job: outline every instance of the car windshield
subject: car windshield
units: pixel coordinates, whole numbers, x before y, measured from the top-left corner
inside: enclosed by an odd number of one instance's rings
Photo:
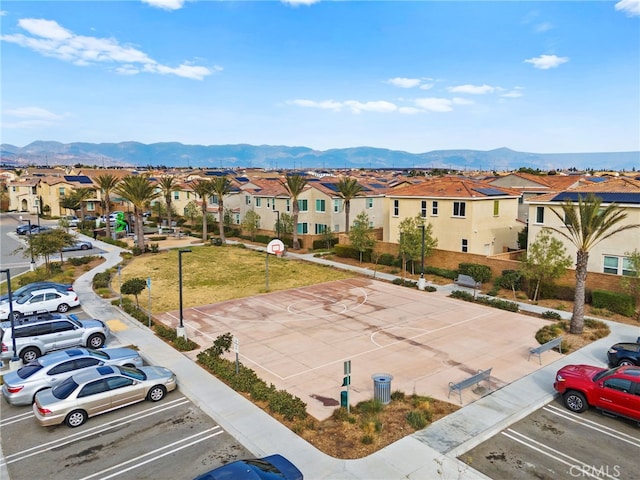
[[[264,460],[260,459],[250,459],[242,461],[252,468],[259,478],[266,480],[277,479],[281,479],[285,476],[272,464]]]
[[[65,399],[75,390],[78,388],[78,384],[73,380],[73,377],[69,377],[64,381],[60,384],[52,389],[51,391],[54,397],[60,400]]]
[[[109,360],[110,358],[108,354],[100,350],[88,349],[87,352],[90,355],[94,357],[100,358],[102,360]]]
[[[115,367],[124,375],[134,379],[140,381],[146,380],[146,374],[142,371],[136,368],[119,366],[120,367]]]
[[[619,369],[617,368],[612,368],[614,369],[605,370],[598,373],[594,376],[592,380],[595,382],[600,380],[613,374]]]
[[[26,379],[35,373],[43,368],[43,367],[38,360],[35,360],[20,368],[16,371],[17,375],[22,379]]]

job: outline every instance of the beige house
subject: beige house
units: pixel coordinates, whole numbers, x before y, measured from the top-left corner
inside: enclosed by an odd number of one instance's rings
[[[628,178],[620,177],[603,182],[594,183],[563,192],[546,194],[532,198],[527,201],[529,208],[529,221],[528,244],[533,243],[538,233],[545,227],[553,227],[559,229],[566,228],[560,218],[555,215],[552,210],[562,213],[561,205],[566,201],[570,200],[577,204],[580,195],[583,199],[587,194],[592,193],[601,198],[603,208],[614,203],[625,210],[627,217],[624,222],[628,224],[640,225],[640,181]],[[589,254],[588,271],[593,272],[621,275],[629,272],[630,266],[628,258],[628,253],[636,250],[640,251],[640,228],[627,230],[610,237],[606,238],[591,249]],[[574,245],[562,236],[552,232],[552,235],[562,241],[572,259],[576,258],[577,251]]]
[[[393,243],[399,243],[399,225],[403,219],[419,215],[433,226],[433,235],[438,241],[438,249],[485,255],[491,255],[517,248],[517,234],[524,226],[517,218],[519,192],[462,177],[444,177],[430,180],[426,179],[420,183],[394,189],[387,194],[387,210],[385,218],[383,241]]]

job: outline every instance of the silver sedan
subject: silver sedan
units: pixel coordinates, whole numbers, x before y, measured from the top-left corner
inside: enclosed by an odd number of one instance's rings
[[[49,426],[63,423],[72,428],[82,425],[88,418],[146,400],[154,402],[161,400],[168,392],[177,389],[177,381],[174,373],[165,367],[151,366],[135,368],[112,366],[102,366],[88,369],[68,378],[54,388],[38,392],[32,408],[37,421],[41,426]]]
[[[56,386],[70,376],[88,368],[105,365],[120,365],[132,367],[143,367],[143,361],[136,350],[128,348],[108,348],[97,350],[82,348],[73,348],[44,355],[17,370],[6,373],[3,378],[2,392],[5,399],[11,405],[29,405],[33,403],[35,394],[39,391]]]

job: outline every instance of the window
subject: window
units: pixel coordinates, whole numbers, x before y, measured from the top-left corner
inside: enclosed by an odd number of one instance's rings
[[[335,232],[339,232],[340,231],[340,227],[339,224],[335,224],[334,227],[333,231]]]
[[[271,208],[271,200],[272,199],[268,198],[266,200],[266,208]]]
[[[438,214],[438,201],[433,201],[432,204],[432,216],[437,216]]]
[[[86,384],[78,394],[79,398],[101,393],[108,391],[108,386],[104,380],[99,380]]]
[[[467,203],[463,202],[454,201],[453,206],[453,216],[456,217],[465,217],[466,208],[466,204]]]
[[[426,218],[427,216],[427,202],[428,201],[425,200],[421,201],[421,216],[422,218]]]
[[[288,213],[290,210],[290,199],[286,199],[286,207],[285,209]]]
[[[494,200],[493,205],[493,216],[498,216],[499,214],[499,200]]]
[[[315,224],[315,234],[317,235],[322,234],[326,232],[328,226],[324,224]]]
[[[324,213],[326,210],[325,204],[325,200],[321,199],[317,199],[315,203],[316,203],[316,212]]]
[[[366,201],[366,208],[370,209],[373,208],[373,198],[367,198]]]
[[[631,389],[632,384],[631,380],[624,379],[620,378],[611,378],[604,381],[604,387],[609,388],[627,393],[629,393]]]
[[[74,326],[70,323],[65,321],[53,321],[55,322],[51,322],[51,332],[54,333],[68,331],[72,331],[74,330]]]
[[[245,198],[245,204],[247,205],[251,205],[251,197],[248,195],[246,195]]]
[[[541,224],[545,223],[544,222],[544,207],[536,207],[536,223]]]
[[[335,213],[339,213],[340,211],[341,204],[341,200],[339,199],[334,199],[333,202],[333,212]]]
[[[297,226],[297,233],[300,234],[308,234],[308,224],[306,223],[298,223]]]
[[[59,190],[59,195],[60,197],[64,197],[65,195],[65,189],[64,187],[60,187]]]
[[[106,379],[106,381],[110,390],[113,390],[133,385],[134,381],[133,379],[122,377],[111,377]]]
[[[632,276],[636,275],[630,258],[626,257],[610,256],[604,256],[603,267],[603,272],[616,275]]]
[[[240,223],[240,214],[235,214],[234,224],[235,223],[237,225],[241,224]]]
[[[298,206],[299,212],[307,212],[308,210],[308,200],[304,199],[306,200],[298,200]]]
[[[47,374],[48,376],[52,376],[64,373],[66,373],[78,368],[73,360],[69,360],[71,361],[64,362],[56,366],[48,371]]]
[[[468,252],[468,240],[466,239],[462,239],[461,244],[461,251],[464,252]]]
[[[175,200],[179,200],[180,196],[179,191],[174,191],[173,194],[173,199]]]
[[[260,197],[256,197],[255,201],[255,205],[257,208],[261,208],[262,202],[262,198]]]
[[[393,203],[393,215],[397,217],[398,215],[399,217],[399,200],[394,200]]]

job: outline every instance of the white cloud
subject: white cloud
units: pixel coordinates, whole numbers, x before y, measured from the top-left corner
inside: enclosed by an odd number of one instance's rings
[[[395,77],[390,79],[385,82],[394,86],[402,88],[412,88],[416,87],[420,85],[421,81],[420,79],[412,78]]]
[[[21,19],[17,24],[29,34],[1,35],[0,39],[36,51],[42,55],[59,59],[80,66],[86,66],[98,64],[116,64],[114,70],[119,73],[134,74],[145,71],[149,73],[173,75],[185,78],[201,80],[214,72],[223,70],[220,66],[208,67],[191,65],[184,63],[177,67],[171,67],[160,64],[141,51],[133,47],[120,44],[117,40],[109,38],[100,38],[77,35],[61,26],[57,22],[43,19]]]
[[[142,0],[143,3],[146,3],[153,7],[160,8],[166,10],[177,10],[182,8],[186,0]]]
[[[283,3],[288,4],[293,6],[304,5],[311,5],[315,3],[317,3],[321,0],[281,0],[282,2]]]
[[[4,115],[11,116],[22,118],[36,119],[51,120],[55,120],[62,119],[63,116],[53,113],[45,109],[38,107],[21,107],[23,108],[9,109],[4,111]]]
[[[640,0],[622,0],[615,4],[615,10],[624,12],[628,16],[640,16]]]
[[[339,111],[343,108],[343,104],[341,102],[337,102],[333,100],[318,102],[311,100],[301,99],[297,99],[287,103],[290,103],[302,107],[313,108],[317,108],[327,110]]]
[[[495,91],[495,87],[490,86],[485,84],[480,86],[467,84],[466,85],[462,85],[450,87],[447,88],[448,91],[454,93],[479,94],[483,94],[492,93]]]
[[[434,83],[422,83],[419,88],[422,90],[428,90],[434,87]]]
[[[466,105],[475,104],[475,101],[465,98],[455,97],[453,98],[452,99],[452,103],[455,105]]]
[[[397,106],[391,102],[385,101],[379,101],[361,102],[352,100],[344,101],[344,105],[350,108],[352,112],[358,114],[364,111],[380,112],[385,113],[390,112],[397,111]]]
[[[535,31],[539,33],[543,33],[548,31],[554,28],[553,24],[549,22],[545,22],[534,25]]]
[[[523,96],[523,87],[514,87],[512,90],[507,92],[500,95],[501,97],[510,98],[518,98]]]
[[[451,106],[453,101],[443,98],[427,97],[429,98],[420,98],[415,100],[416,105],[423,110],[435,112],[448,112],[453,110]]]
[[[531,63],[535,68],[544,70],[558,67],[560,65],[569,61],[569,57],[559,57],[555,55],[541,55],[538,57],[531,58],[525,60],[525,63]]]
[[[23,108],[8,109],[3,111],[2,129],[25,129],[49,127],[55,125],[67,115],[59,115],[39,107],[21,107]]]

